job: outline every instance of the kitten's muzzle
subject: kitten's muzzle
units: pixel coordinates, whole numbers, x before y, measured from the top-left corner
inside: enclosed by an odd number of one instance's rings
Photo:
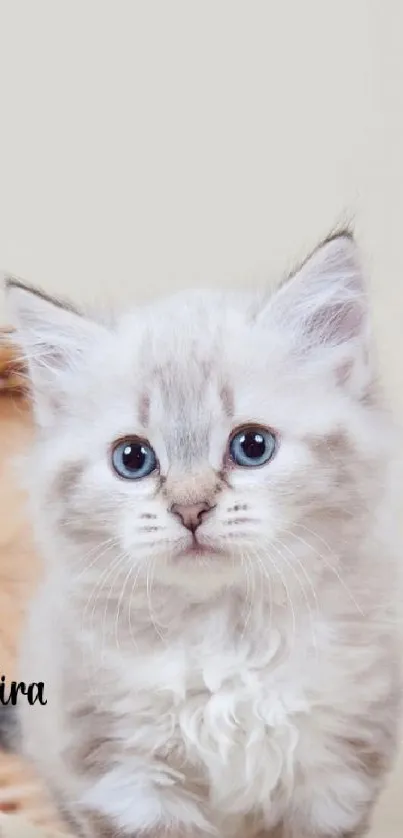
[[[183,526],[191,532],[194,533],[202,523],[206,516],[214,507],[206,501],[188,504],[181,504],[175,503],[171,506],[170,510],[172,514],[179,518]]]

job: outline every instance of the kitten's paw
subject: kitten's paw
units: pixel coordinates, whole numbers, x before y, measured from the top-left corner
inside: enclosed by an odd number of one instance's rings
[[[115,834],[117,830],[131,838],[139,833],[147,838],[199,838],[203,836],[217,836],[217,831],[204,814],[201,802],[168,776],[161,778],[158,784],[145,777],[137,777],[116,769],[102,777],[81,799],[81,807],[83,811],[92,812],[97,817],[101,818],[114,825]]]

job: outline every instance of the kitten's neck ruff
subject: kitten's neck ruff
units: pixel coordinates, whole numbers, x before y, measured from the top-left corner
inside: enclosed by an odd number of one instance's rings
[[[81,621],[86,633],[99,638],[101,632],[104,644],[135,655],[137,651],[159,649],[165,645],[194,647],[208,639],[212,647],[233,648],[245,643],[253,648],[261,643],[262,632],[278,635],[292,646],[292,637],[307,627],[309,632],[315,620],[319,615],[313,592],[304,585],[299,575],[291,573],[288,578],[277,572],[263,577],[250,571],[241,573],[235,581],[207,593],[195,588],[173,586],[139,575],[133,585],[134,578],[125,585],[126,574],[122,573],[120,581],[115,579],[113,585],[101,585],[94,580],[80,581],[80,586],[69,594],[69,602],[73,602],[76,619]]]
[[[368,578],[364,589],[361,583],[369,550],[378,551],[376,539],[356,533],[353,552],[345,551],[341,542],[333,548],[322,538],[308,542],[300,537],[298,542],[301,552],[297,552],[296,543],[283,554],[283,565],[278,557],[274,564],[263,566],[242,564],[234,565],[233,572],[216,571],[213,565],[206,566],[192,578],[192,566],[182,569],[181,577],[153,573],[152,561],[148,566],[124,565],[117,569],[114,561],[101,573],[90,566],[72,574],[70,562],[56,570],[57,586],[64,600],[68,589],[68,601],[72,604],[76,618],[90,634],[98,635],[101,627],[105,641],[108,637],[113,645],[132,650],[138,645],[155,646],[180,642],[195,643],[206,633],[215,638],[215,629],[236,644],[241,637],[255,643],[268,628],[289,639],[307,627],[310,636],[314,625],[320,626],[324,619],[336,623],[347,623],[351,626],[370,620],[384,620],[390,596],[382,588],[388,587],[387,574],[382,578]],[[317,560],[313,565],[312,552]]]

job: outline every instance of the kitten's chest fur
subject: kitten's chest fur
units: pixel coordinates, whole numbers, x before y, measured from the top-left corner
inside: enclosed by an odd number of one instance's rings
[[[47,768],[74,797],[106,772],[104,767],[118,765],[130,784],[136,775],[158,772],[205,802],[211,821],[226,825],[223,834],[230,835],[233,821],[252,816],[263,820],[267,829],[282,819],[304,771],[308,777],[314,765],[326,765],[329,752],[344,777],[345,751],[351,737],[371,743],[373,724],[390,691],[390,674],[377,675],[376,661],[390,655],[385,644],[372,644],[370,627],[346,610],[330,617],[329,598],[323,595],[321,611],[308,611],[306,604],[295,601],[293,610],[279,602],[270,607],[256,600],[250,613],[241,609],[239,600],[225,600],[205,609],[190,609],[186,623],[179,613],[176,624],[155,608],[151,622],[149,610],[140,602],[133,611],[131,624],[123,611],[116,622],[116,604],[111,603],[110,615],[101,602],[101,615],[91,615],[87,629],[77,632],[77,616],[70,607],[64,614],[67,621],[57,636],[46,633],[48,656],[41,659],[49,675],[49,711],[55,718],[36,713],[49,751]],[[26,718],[27,754],[34,758],[37,748],[37,729]],[[43,614],[38,606],[33,613],[43,629]],[[26,661],[34,660],[39,647],[35,643]],[[315,783],[324,775],[319,767]],[[46,740],[50,726],[55,736]],[[35,632],[30,631],[30,643],[35,641]],[[54,618],[60,621],[60,609]]]
[[[292,757],[299,735],[299,727],[307,723],[310,707],[310,680],[315,680],[317,664],[309,615],[301,615],[298,637],[288,610],[280,608],[274,613],[267,612],[264,632],[260,623],[261,615],[250,614],[247,622],[224,604],[186,627],[186,632],[165,644],[163,637],[155,634],[150,645],[143,638],[136,649],[128,642],[119,659],[110,643],[103,658],[102,675],[105,708],[113,708],[112,727],[127,753],[149,752],[151,747],[154,754],[183,775],[191,786],[204,787],[211,804],[225,814],[247,813],[266,802],[271,794],[293,771]]]

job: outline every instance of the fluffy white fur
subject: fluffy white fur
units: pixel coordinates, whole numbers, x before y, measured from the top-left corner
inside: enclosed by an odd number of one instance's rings
[[[362,834],[395,750],[400,674],[396,605],[400,551],[394,530],[392,464],[397,448],[389,417],[380,404],[371,354],[367,305],[355,244],[347,234],[324,243],[290,280],[265,301],[250,293],[189,292],[137,309],[106,325],[58,305],[11,281],[9,297],[21,350],[28,363],[38,431],[26,469],[38,541],[47,563],[46,578],[32,608],[21,667],[23,680],[45,680],[48,707],[21,707],[25,752],[35,761],[66,814],[83,836],[189,835],[254,836],[263,833],[294,838],[329,838]],[[236,426],[253,422],[275,430],[279,444],[274,459],[261,469],[242,469],[228,463],[228,437]],[[141,481],[123,481],[112,471],[110,451],[113,441],[134,433],[149,440],[157,454],[160,470]],[[173,503],[188,504],[206,501],[215,506],[197,531],[200,541],[218,551],[210,555],[185,554],[192,537],[170,510]]]

